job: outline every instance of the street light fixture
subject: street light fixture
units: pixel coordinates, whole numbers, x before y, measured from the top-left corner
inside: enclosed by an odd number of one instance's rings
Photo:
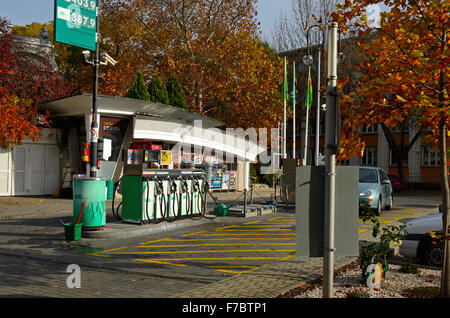
[[[315,144],[315,159],[314,161],[316,166],[319,165],[319,151],[320,117],[320,109],[322,108],[320,102],[320,73],[321,51],[319,47],[318,51],[317,78],[317,96],[316,117],[316,121]],[[319,25],[314,25],[308,28],[306,35],[307,41],[307,52],[308,54],[303,57],[303,63],[309,67],[313,62],[313,58],[310,53],[309,40],[309,32],[313,27],[318,27],[322,30],[322,38],[324,41],[324,32],[326,30]],[[308,133],[309,132],[305,131],[305,151],[306,153],[307,145]],[[306,155],[305,157],[305,165],[306,163]]]
[[[324,111],[326,110],[326,106],[320,104],[320,94],[321,72],[320,68],[321,64],[321,50],[319,47],[318,51],[317,70],[317,96],[316,119],[315,146],[315,166],[319,165],[319,154],[320,120],[320,108]],[[312,28],[317,27],[321,29],[322,33],[322,40],[325,41],[325,34],[324,36],[325,29],[320,25],[313,25],[308,28],[306,35],[307,45],[307,55],[303,56],[303,63],[308,67],[313,64],[313,58],[310,53],[309,40],[309,32]],[[337,60],[340,65],[345,59],[345,54],[342,52],[337,52]],[[305,142],[306,144],[307,136],[307,132],[305,132],[306,137]],[[339,34],[339,44],[340,42],[340,32]]]
[[[307,66],[308,66],[312,65],[313,61],[313,59],[312,55],[308,54],[309,55],[305,55],[303,58],[303,63]]]

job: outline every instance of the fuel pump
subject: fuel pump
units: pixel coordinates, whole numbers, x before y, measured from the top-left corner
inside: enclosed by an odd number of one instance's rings
[[[159,219],[163,220],[166,218],[167,208],[167,201],[164,189],[164,185],[163,180],[157,177],[155,179],[155,188],[156,192],[155,199],[156,208],[155,209],[156,213],[156,218]],[[159,211],[159,216],[158,214]]]
[[[181,207],[182,205],[181,211],[183,216],[185,216],[189,215],[191,211],[189,186],[188,181],[186,176],[182,177],[180,177],[181,181]]]
[[[147,223],[151,223],[155,224],[159,223],[163,220],[158,213],[158,196],[160,192],[154,177],[144,177],[143,179],[145,183],[145,188],[146,196],[144,201],[145,207],[145,215],[147,219]]]
[[[123,222],[139,224],[150,223],[158,223],[162,221],[172,222],[179,218],[189,216],[201,216],[204,210],[203,206],[204,202],[202,195],[204,183],[202,170],[180,169],[156,169],[148,168],[146,164],[134,164],[125,164],[124,169],[124,174],[120,182],[122,190],[122,212],[119,218],[117,210],[113,207],[114,216]],[[115,183],[115,191],[117,188],[119,183]]]
[[[200,191],[200,184],[198,179],[197,178],[193,178],[192,181],[192,191],[193,195],[192,202],[192,214],[194,215],[201,214],[201,209],[202,211],[201,205],[201,201],[200,203],[201,198]]]
[[[176,180],[172,178],[169,175],[168,180],[168,191],[167,198],[168,196],[167,209],[167,213],[166,220],[170,222],[172,222],[176,220],[179,215],[180,210],[179,209],[178,200],[179,202],[178,188]]]

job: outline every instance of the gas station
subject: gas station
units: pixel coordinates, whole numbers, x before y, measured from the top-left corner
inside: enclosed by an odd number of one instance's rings
[[[98,193],[105,191],[105,198],[110,199],[117,193],[122,194],[121,218],[122,222],[141,224],[165,221],[171,222],[180,217],[205,215],[206,191],[223,190],[247,191],[249,186],[249,164],[256,161],[257,156],[267,149],[244,136],[219,129],[224,123],[192,112],[175,107],[137,99],[109,96],[98,96],[97,115],[98,128],[97,173],[96,181],[100,182],[99,189],[95,190],[89,178],[90,165],[88,144],[92,115],[91,108],[92,94],[81,94],[41,104],[41,110],[50,112],[55,127],[66,140],[67,147],[60,152],[62,183],[73,187],[74,213],[74,222],[83,221],[83,230],[98,229],[105,225],[104,215],[105,203],[100,202]],[[114,184],[114,191],[108,191],[108,185]],[[79,184],[90,184],[86,189]],[[80,216],[82,210],[84,215]]]

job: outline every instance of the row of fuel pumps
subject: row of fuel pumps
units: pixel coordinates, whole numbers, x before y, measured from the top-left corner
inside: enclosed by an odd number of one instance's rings
[[[174,169],[168,170],[146,169],[141,165],[125,165],[124,172],[120,185],[122,194],[122,207],[121,216],[122,222],[129,223],[143,224],[148,223],[158,223],[164,221],[172,222],[180,218],[200,216],[203,215],[206,208],[205,174],[202,170],[190,169]]]

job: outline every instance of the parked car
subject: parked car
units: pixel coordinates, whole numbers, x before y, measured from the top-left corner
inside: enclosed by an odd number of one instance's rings
[[[388,176],[391,182],[392,187],[394,191],[400,191],[404,189],[404,185],[403,180],[399,177],[397,175],[389,174]]]
[[[406,227],[407,235],[402,239],[402,243],[399,249],[399,253],[404,256],[409,258],[418,259],[424,264],[432,266],[442,266],[443,260],[443,249],[441,244],[433,244],[433,239],[428,233],[429,231],[436,232],[442,230],[442,214],[432,214],[412,220],[406,223]]]
[[[376,167],[360,167],[359,172],[359,205],[361,210],[365,204],[368,204],[369,208],[375,211],[376,215],[380,215],[382,209],[391,209],[393,205],[393,191],[391,183],[386,173],[383,169]]]

